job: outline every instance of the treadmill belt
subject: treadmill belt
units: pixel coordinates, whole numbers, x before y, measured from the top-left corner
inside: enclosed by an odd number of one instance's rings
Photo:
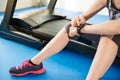
[[[66,23],[70,22],[70,20],[64,19],[60,20],[56,20],[50,21],[42,25],[38,28],[37,29],[33,29],[33,33],[38,34],[51,36],[55,36],[64,26]]]

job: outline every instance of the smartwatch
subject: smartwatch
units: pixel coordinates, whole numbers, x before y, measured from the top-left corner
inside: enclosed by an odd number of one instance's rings
[[[80,34],[78,35],[82,34],[80,30],[86,25],[84,24],[83,24],[79,27],[77,27],[77,34]]]

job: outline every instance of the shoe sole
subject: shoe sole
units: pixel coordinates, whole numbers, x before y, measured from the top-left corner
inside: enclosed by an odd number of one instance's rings
[[[45,72],[46,71],[45,68],[42,68],[42,69],[35,71],[30,71],[23,73],[19,74],[11,73],[10,74],[14,76],[23,76],[29,74],[41,74]]]

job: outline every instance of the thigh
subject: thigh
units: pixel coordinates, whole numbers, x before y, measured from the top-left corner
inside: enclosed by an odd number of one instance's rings
[[[120,43],[120,35],[100,35],[106,37],[107,37],[111,39],[115,42],[118,47]]]

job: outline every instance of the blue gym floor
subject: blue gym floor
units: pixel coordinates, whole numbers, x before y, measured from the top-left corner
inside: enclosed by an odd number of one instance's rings
[[[47,59],[43,62],[43,64],[46,69],[46,73],[45,73],[41,75],[35,75],[31,74],[26,76],[20,77],[15,77],[10,75],[8,71],[10,67],[15,66],[20,64],[26,59],[30,59],[40,51],[29,47],[15,42],[0,38],[0,80],[85,80],[85,78],[89,69],[90,65],[92,61],[92,58],[87,56],[83,55],[85,53],[79,53],[78,51],[79,54],[72,52],[71,52],[68,50],[62,50],[60,53],[53,56]],[[120,75],[119,77],[120,71],[120,65],[117,64],[113,64],[101,80],[120,80]],[[103,21],[108,20],[108,16],[98,15],[96,15],[91,19],[87,22],[94,23],[99,23]],[[71,18],[76,15],[80,15],[82,13],[80,12],[76,12],[58,9],[58,10],[62,12],[70,18]],[[17,10],[15,14],[15,16],[27,11],[36,10],[39,8],[26,8],[28,9]],[[3,17],[3,13],[1,11],[0,16],[0,23]],[[90,55],[91,55],[91,53],[87,54]]]

